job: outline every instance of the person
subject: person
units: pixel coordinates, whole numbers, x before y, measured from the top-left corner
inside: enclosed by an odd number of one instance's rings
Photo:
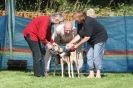
[[[93,18],[96,18],[96,14],[94,9],[92,8],[91,8],[88,10],[87,11],[86,15]]]
[[[77,33],[76,27],[73,26],[72,22],[68,21],[66,22],[61,24],[56,27],[55,30],[54,34],[52,35],[52,39],[59,45],[66,45],[66,43],[67,43],[72,40],[72,39]]]
[[[62,47],[67,45],[66,44],[70,42],[77,34],[77,30],[75,26],[72,25],[74,24],[70,21],[66,21],[66,22],[60,24],[55,27],[55,31],[52,36],[52,40],[53,39],[55,44],[54,45]],[[46,68],[45,72],[47,76],[49,74],[47,74],[49,70],[49,66],[51,58],[49,58],[51,55],[49,51],[47,49],[45,57],[45,70]],[[78,61],[82,63],[79,63],[79,68],[81,68],[83,63],[82,62],[84,61]],[[80,49],[77,49],[77,52],[80,53],[82,53],[81,48],[80,46]],[[82,58],[81,54],[80,55],[79,57]],[[80,60],[82,60],[81,58]]]
[[[104,54],[105,44],[107,40],[108,36],[107,37],[107,33],[105,29],[100,23],[95,20],[97,19],[87,16],[85,12],[81,11],[77,11],[79,12],[74,13],[73,18],[78,24],[78,35],[71,41],[67,44],[70,47],[74,47],[75,49],[79,47],[82,44],[86,42],[87,42],[88,46],[89,44],[89,49],[87,53],[87,60],[89,67],[89,73],[88,78],[93,78],[95,77],[94,74],[95,69],[96,71],[96,76],[97,78],[101,78],[102,61],[103,56]],[[81,39],[79,43],[75,44],[79,39]]]
[[[58,22],[62,21],[62,17],[61,14],[55,14],[51,16],[40,16],[32,20],[26,27],[23,31],[23,33],[24,37],[30,48],[32,52],[33,62],[33,66],[34,76],[35,76],[39,77],[44,76],[44,64],[42,56],[44,56],[41,54],[45,54],[43,50],[43,53],[42,50],[41,43],[49,49],[51,49],[52,48],[51,43],[53,43],[53,40],[51,38],[51,24],[54,23],[60,23]]]

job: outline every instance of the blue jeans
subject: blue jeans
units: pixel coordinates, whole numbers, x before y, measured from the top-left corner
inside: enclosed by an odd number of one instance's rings
[[[98,70],[102,69],[102,61],[104,54],[105,42],[101,42],[96,44],[92,47],[90,44],[89,49],[87,53],[87,62],[89,66],[89,69],[92,70]]]

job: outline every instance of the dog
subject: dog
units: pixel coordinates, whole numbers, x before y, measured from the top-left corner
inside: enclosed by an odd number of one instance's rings
[[[80,70],[83,64],[82,52],[78,50],[71,52],[70,53],[71,49],[70,51],[69,47],[66,46],[66,48],[61,48],[58,46],[53,46],[52,51],[53,54],[59,54],[60,58],[61,68],[61,74],[63,79],[64,75],[64,63],[66,63],[68,67],[68,75],[70,79],[71,77],[74,78],[74,69],[73,71],[74,67],[73,68],[74,63],[75,63],[78,75],[79,78],[80,76]]]

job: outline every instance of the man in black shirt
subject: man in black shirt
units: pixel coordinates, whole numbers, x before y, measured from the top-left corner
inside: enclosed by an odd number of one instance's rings
[[[88,16],[85,15],[87,14],[81,11],[77,12],[76,12],[73,17],[74,20],[77,21],[78,25],[78,33],[76,37],[68,44],[66,44],[70,47],[74,47],[76,49],[82,44],[86,42],[88,43],[89,47],[89,49],[87,53],[87,60],[89,67],[90,72],[88,78],[94,78],[94,70],[96,70],[96,76],[97,78],[101,78],[102,61],[102,60],[104,53],[105,43],[107,39],[108,38],[107,33],[104,27],[98,22],[97,22],[95,18],[92,18]],[[75,44],[78,40],[79,42],[76,44]]]

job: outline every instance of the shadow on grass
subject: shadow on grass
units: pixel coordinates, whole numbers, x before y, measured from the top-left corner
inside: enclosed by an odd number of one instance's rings
[[[13,70],[3,69],[5,70],[1,69],[0,72],[6,71],[13,72],[18,72],[29,73],[26,75],[30,76],[35,77],[33,71],[31,70],[26,69],[28,70]],[[129,74],[133,75],[133,72],[102,72],[102,78],[104,78],[108,77],[109,74],[117,74],[115,75],[124,74]],[[61,77],[61,73],[59,70],[57,73],[56,71],[56,75],[54,72],[49,72],[48,75],[49,73],[48,77]],[[88,75],[88,73],[81,73],[80,77],[87,77]],[[68,77],[68,75],[67,70],[64,74],[64,77]],[[77,72],[74,72],[75,78],[79,76],[78,75]],[[120,75],[123,76],[125,75]]]
[[[18,72],[16,71],[21,72],[26,72],[24,73],[32,72],[32,70],[27,70],[29,69],[24,70],[20,70],[12,69],[8,70],[10,69],[0,69],[0,72],[5,71],[7,71]]]

